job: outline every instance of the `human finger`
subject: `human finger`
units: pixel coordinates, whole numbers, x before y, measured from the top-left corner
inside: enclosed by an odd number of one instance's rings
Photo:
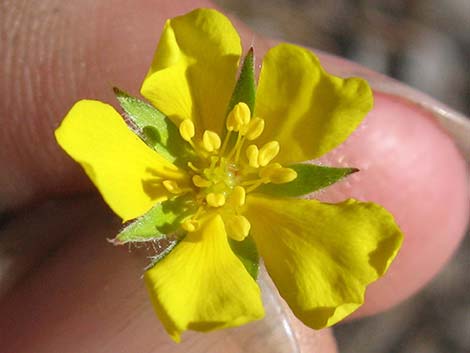
[[[153,11],[155,4],[143,2],[137,6],[122,5],[110,8],[105,5],[82,4],[79,9],[72,4],[49,4],[49,8],[55,8],[60,15],[58,19],[43,22],[57,26],[48,31],[31,31],[28,27],[19,29],[19,41],[34,43],[22,52],[15,49],[10,58],[20,57],[25,65],[16,71],[6,64],[4,68],[10,78],[2,89],[9,95],[2,106],[2,113],[17,117],[8,123],[2,133],[5,146],[0,155],[1,164],[10,166],[2,175],[3,209],[16,209],[35,200],[90,190],[91,186],[82,173],[55,145],[52,132],[73,101],[85,96],[111,101],[110,83],[135,89],[144,74],[164,19],[189,10],[195,4],[182,2],[181,9],[170,15],[164,9],[169,6],[166,2],[159,3],[158,11]],[[384,204],[396,217],[406,234],[405,246],[390,273],[401,264],[402,268],[394,275],[389,275],[375,286],[388,293],[393,286],[394,296],[387,296],[381,292],[369,295],[364,310],[376,311],[385,308],[413,293],[437,271],[451,254],[462,236],[466,221],[466,193],[465,166],[462,158],[450,139],[437,125],[428,111],[389,94],[379,95],[374,109],[357,135],[356,144],[347,143],[342,151],[344,158],[324,157],[334,164],[357,164],[363,170],[348,190],[344,183],[338,194],[334,189],[326,191],[322,197],[327,198],[355,196]],[[323,61],[332,71],[355,72],[355,66],[336,62],[330,57],[323,56]],[[381,151],[386,150],[386,141],[406,141],[411,143],[393,145],[394,158],[387,159],[388,163],[383,163],[383,156],[371,147],[371,143]],[[254,37],[260,54],[267,48],[267,42],[240,26],[244,42],[249,44]],[[397,198],[397,190],[412,187],[411,203]],[[52,37],[50,50],[35,46],[46,42],[36,37],[44,32]],[[434,204],[450,204],[444,208],[424,208],[418,203],[425,198],[432,200]],[[35,66],[35,52],[46,53],[42,65]],[[425,182],[416,177],[432,169],[432,179]],[[91,24],[76,34],[73,29],[86,20]],[[439,220],[429,236],[428,218]],[[21,15],[34,17],[37,12],[27,8]],[[377,189],[378,181],[385,179],[388,183],[386,188]],[[387,111],[406,118],[395,122]],[[64,38],[75,44],[64,50]],[[30,82],[20,78],[32,72]],[[47,7],[42,14],[52,17]],[[414,139],[410,139],[409,131],[415,131]],[[129,43],[135,43],[130,56]],[[413,173],[396,173],[411,169]],[[18,42],[13,48],[23,48]],[[424,150],[426,158],[419,157]],[[130,60],[114,60],[123,57]],[[423,238],[426,245],[423,253]],[[395,123],[391,129],[390,121]]]

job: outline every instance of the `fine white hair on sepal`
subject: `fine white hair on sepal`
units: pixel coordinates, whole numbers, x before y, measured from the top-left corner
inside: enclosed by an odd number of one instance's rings
[[[160,244],[161,242],[157,240],[157,241],[152,242],[155,247],[156,245],[155,251],[156,249],[156,255],[151,256],[149,257],[150,261],[150,264],[145,267],[144,270],[146,271],[153,267],[154,266],[171,252],[181,240],[180,238],[175,238],[177,239],[169,240],[165,241],[165,245]]]

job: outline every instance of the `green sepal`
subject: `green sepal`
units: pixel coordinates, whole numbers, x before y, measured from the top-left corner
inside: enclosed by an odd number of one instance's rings
[[[181,136],[178,129],[172,121],[156,108],[145,102],[115,87],[113,89],[117,99],[125,113],[127,118],[132,122],[142,140],[170,162],[178,166],[186,166],[187,162],[194,159],[194,152],[187,142]]]
[[[154,206],[146,213],[142,216],[132,221],[122,229],[116,237],[111,241],[115,244],[118,245],[127,243],[153,241],[172,238],[177,238],[180,231],[180,224],[186,217],[195,211],[193,204],[189,202],[187,196],[181,196],[159,203]]]
[[[240,260],[251,277],[256,280],[258,276],[259,270],[259,256],[257,248],[255,243],[251,235],[249,235],[242,241],[238,241],[228,238],[230,247],[235,254]]]
[[[256,191],[261,193],[268,194],[272,196],[283,197],[296,197],[305,195],[329,186],[339,181],[349,175],[360,170],[356,168],[337,168],[322,166],[311,164],[296,164],[287,166],[297,172],[297,178],[289,183],[281,184],[266,184],[259,187]]]
[[[254,49],[251,47],[245,57],[241,68],[239,77],[235,86],[226,114],[226,119],[236,104],[242,102],[246,103],[249,108],[251,113],[253,114],[255,106],[256,87],[255,78],[255,68]],[[228,144],[229,149],[235,144],[237,138],[235,134],[232,134]],[[224,137],[227,132],[226,127],[226,123],[224,123]]]
[[[253,114],[255,106],[256,87],[255,80],[255,69],[254,50],[252,46],[247,53],[245,57],[241,68],[239,77],[235,86],[227,111],[227,116],[233,108],[237,103],[242,102],[246,103],[250,109],[251,113]]]

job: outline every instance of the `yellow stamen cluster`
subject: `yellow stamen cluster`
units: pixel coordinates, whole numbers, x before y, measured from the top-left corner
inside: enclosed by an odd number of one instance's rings
[[[244,103],[237,103],[226,119],[227,133],[223,141],[216,132],[205,130],[201,136],[197,139],[193,122],[188,119],[181,121],[179,128],[181,137],[192,146],[200,160],[194,163],[188,163],[188,170],[191,176],[192,185],[188,187],[182,187],[172,180],[166,180],[161,183],[171,194],[181,194],[190,192],[195,194],[194,201],[197,207],[197,212],[185,220],[182,224],[182,228],[189,232],[197,231],[200,226],[202,216],[211,212],[217,212],[222,216],[227,234],[234,240],[241,241],[250,233],[250,223],[241,213],[246,201],[246,194],[253,191],[263,184],[270,183],[280,184],[290,182],[298,176],[295,171],[272,162],[279,153],[280,147],[278,141],[271,141],[260,147],[252,143],[244,149],[245,141],[254,141],[263,133],[265,126],[265,121],[258,117],[252,118],[249,107]],[[242,156],[243,148],[246,161]]]

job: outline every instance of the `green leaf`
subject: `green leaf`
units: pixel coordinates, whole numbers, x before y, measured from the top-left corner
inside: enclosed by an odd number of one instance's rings
[[[188,200],[187,196],[181,196],[157,204],[145,214],[133,221],[122,229],[112,242],[115,244],[123,244],[131,242],[138,242],[153,241],[166,238],[170,235],[174,237],[175,233],[180,230],[180,224],[183,219],[196,210]]]
[[[256,191],[274,196],[286,197],[295,197],[305,195],[326,187],[335,183],[347,176],[360,170],[356,168],[337,168],[322,166],[311,164],[294,164],[287,167],[294,169],[297,173],[297,178],[291,182],[283,184],[266,184],[259,187]]]
[[[229,243],[232,250],[235,254],[240,260],[243,264],[246,269],[253,279],[257,279],[259,271],[259,255],[257,250],[256,245],[251,235],[249,235],[242,241],[236,241],[230,238],[229,239]]]
[[[255,104],[256,86],[255,82],[255,78],[254,51],[252,46],[244,58],[243,64],[241,68],[240,74],[233,93],[228,107],[227,116],[233,108],[237,103],[242,102],[246,103],[250,109],[250,110],[253,115]]]
[[[194,159],[194,152],[190,146],[180,135],[178,129],[172,121],[161,112],[154,107],[143,101],[115,87],[113,89],[120,104],[129,119],[135,126],[139,135],[147,144],[158,152],[162,156],[176,165],[181,166],[186,166],[187,162]]]

